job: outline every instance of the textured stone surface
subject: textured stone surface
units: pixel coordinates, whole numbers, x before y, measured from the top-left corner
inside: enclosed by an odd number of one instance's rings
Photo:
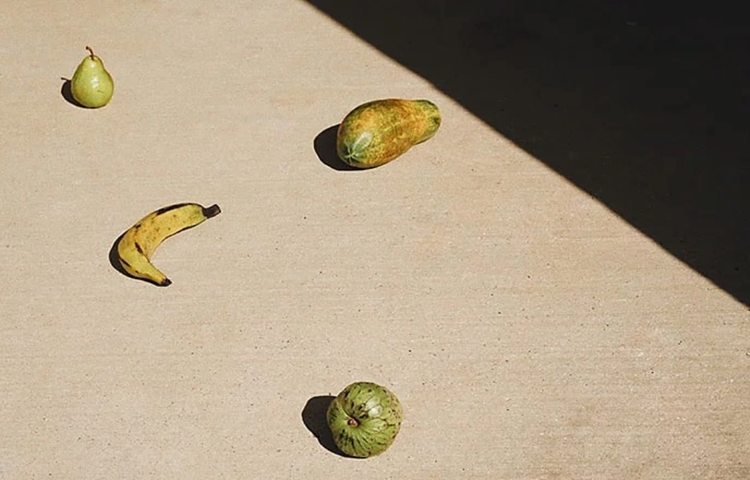
[[[629,201],[622,191],[593,192],[597,176],[567,179],[559,166],[582,152],[573,149],[552,167],[542,153],[549,131],[527,129],[534,112],[513,103],[514,91],[500,92],[496,116],[475,116],[476,106],[405,67],[308,3],[292,1],[48,3],[35,0],[5,6],[0,21],[0,173],[3,232],[0,236],[0,420],[0,476],[4,479],[62,478],[613,478],[745,478],[750,476],[750,343],[750,315],[736,288],[729,294],[677,256],[645,226],[614,212]],[[358,103],[385,97],[428,98],[440,107],[444,122],[437,136],[382,168],[349,172],[332,161],[331,129]],[[384,454],[365,461],[343,458],[326,449],[319,400],[360,379],[380,383],[397,392],[406,413],[397,442]],[[151,210],[182,201],[221,205],[223,215],[164,244],[153,259],[175,283],[164,289],[127,278],[112,268],[106,255],[119,234]],[[92,46],[113,76],[117,87],[110,105],[95,111],[76,108],[64,99],[62,78],[71,76],[87,44]],[[565,47],[553,34],[567,31],[566,23],[520,16],[523,27],[495,39],[480,21],[464,47],[475,66],[492,57],[476,45],[515,45],[515,59],[538,54],[536,38]],[[606,152],[609,139],[583,109],[567,103],[560,123],[589,122],[594,153]],[[453,17],[483,18],[479,6]],[[509,138],[522,115],[525,137]],[[541,119],[554,115],[552,107],[536,111]],[[705,155],[723,154],[707,142]],[[480,78],[475,98],[487,94]],[[605,111],[616,100],[601,95]],[[652,197],[657,214],[665,199]],[[523,75],[507,71],[518,85]],[[650,116],[654,128],[666,124]]]

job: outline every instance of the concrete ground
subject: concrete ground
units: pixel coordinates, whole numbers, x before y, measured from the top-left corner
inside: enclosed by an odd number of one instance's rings
[[[750,312],[747,201],[747,35],[736,17],[632,3],[613,8],[533,2],[436,2],[232,1],[216,4],[154,1],[47,4],[35,0],[6,6],[0,21],[0,136],[3,230],[0,240],[0,421],[0,479],[225,478],[750,479]],[[333,151],[335,128],[348,111],[368,100],[390,97],[430,99],[439,106],[444,121],[436,136],[383,167],[359,172],[343,168]],[[323,415],[331,396],[358,379],[373,381],[393,389],[405,408],[403,427],[391,449],[367,461],[344,458],[333,447]],[[114,239],[149,211],[184,201],[221,205],[222,214],[165,242],[153,260],[174,282],[163,289],[125,276],[109,264]],[[65,85],[88,46],[95,48],[116,81],[112,102],[98,111],[72,105]]]

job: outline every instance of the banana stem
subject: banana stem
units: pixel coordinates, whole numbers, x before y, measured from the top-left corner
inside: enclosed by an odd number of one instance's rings
[[[203,208],[203,215],[207,218],[211,218],[221,213],[221,209],[218,205],[214,204],[209,207]]]

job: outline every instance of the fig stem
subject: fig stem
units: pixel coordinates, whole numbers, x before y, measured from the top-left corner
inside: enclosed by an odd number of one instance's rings
[[[89,51],[90,53],[91,58],[94,59],[94,53],[91,47],[90,46],[86,46],[85,49]]]
[[[357,420],[353,418],[349,418],[349,419],[347,422],[348,425],[352,427],[354,427],[358,426],[358,424]]]

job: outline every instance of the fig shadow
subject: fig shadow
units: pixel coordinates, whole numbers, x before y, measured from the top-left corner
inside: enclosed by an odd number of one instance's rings
[[[301,413],[302,420],[306,428],[315,436],[322,447],[334,454],[347,458],[354,458],[340,451],[334,442],[332,434],[328,426],[326,418],[327,409],[335,397],[330,395],[316,396],[309,399],[306,404]]]
[[[315,137],[313,147],[319,159],[322,163],[335,170],[342,171],[354,171],[361,170],[346,164],[338,156],[336,150],[336,137],[339,125],[337,124],[327,128],[321,132]]]

